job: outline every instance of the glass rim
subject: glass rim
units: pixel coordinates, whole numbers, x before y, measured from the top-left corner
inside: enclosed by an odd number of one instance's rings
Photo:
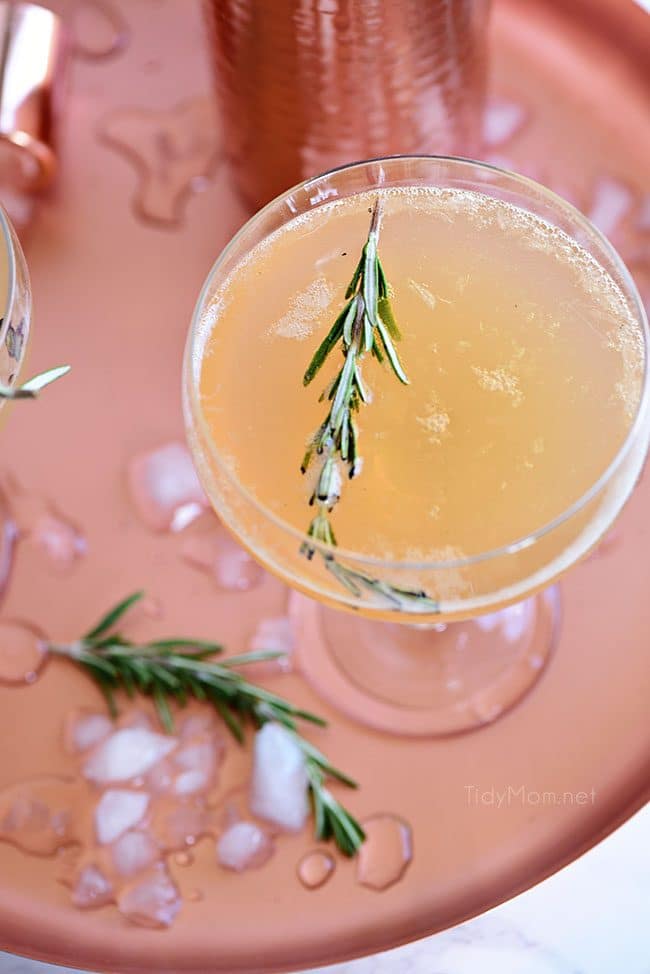
[[[331,556],[333,548],[300,530],[260,502],[250,490],[239,482],[220,454],[209,432],[200,405],[197,385],[194,380],[194,347],[201,328],[201,320],[215,276],[238,243],[263,217],[299,191],[315,187],[338,173],[366,169],[370,166],[396,162],[449,163],[462,170],[488,172],[507,177],[530,195],[531,191],[571,219],[573,223],[593,236],[604,249],[622,278],[625,299],[632,305],[644,339],[643,373],[641,391],[634,416],[624,440],[613,458],[595,482],[561,513],[537,529],[508,543],[486,551],[449,560],[405,559],[385,559],[336,545],[336,556],[358,563],[383,569],[431,571],[459,569],[513,555],[534,545],[575,516],[599,494],[617,471],[635,442],[647,408],[650,395],[649,368],[650,333],[645,309],[631,274],[617,250],[604,234],[577,208],[549,188],[526,176],[486,162],[458,156],[425,154],[397,154],[347,163],[301,181],[276,196],[247,220],[230,239],[210,268],[194,308],[185,349],[183,368],[183,382],[187,390],[193,422],[197,425],[211,455],[222,473],[242,497],[262,516],[284,532],[294,537],[299,545],[305,543],[325,556]],[[314,209],[335,202],[336,198],[328,196],[316,203]],[[350,196],[380,187],[371,185],[364,189],[351,192]]]
[[[7,257],[8,273],[7,294],[5,306],[1,309],[2,317],[2,323],[0,327],[0,342],[4,341],[6,333],[11,321],[16,289],[16,251],[13,230],[6,211],[0,203],[0,226]]]

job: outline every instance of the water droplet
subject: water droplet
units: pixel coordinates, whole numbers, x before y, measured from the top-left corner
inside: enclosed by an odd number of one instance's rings
[[[0,682],[11,685],[30,684],[34,682],[47,656],[43,633],[30,624],[22,621],[12,620],[1,620],[0,625]]]
[[[198,902],[202,901],[204,897],[204,893],[200,890],[195,888],[189,891],[186,898],[191,902]]]
[[[103,121],[100,131],[104,142],[127,157],[134,165],[138,175],[138,183],[133,202],[134,212],[144,221],[170,227],[177,225],[181,222],[184,204],[196,187],[196,177],[206,179],[212,176],[218,160],[218,128],[213,100],[207,97],[195,97],[182,102],[170,110],[156,111],[125,108],[114,112]]]
[[[300,862],[297,870],[299,879],[305,887],[312,889],[316,889],[322,886],[330,878],[334,871],[336,866],[335,860],[330,854],[320,850],[315,850],[306,854]]]
[[[392,814],[377,814],[361,822],[366,833],[366,838],[359,851],[357,858],[357,879],[360,884],[379,891],[385,890],[396,883],[404,874],[413,857],[411,828],[406,822]]]
[[[194,860],[193,856],[190,852],[186,851],[184,852],[179,852],[175,854],[174,859],[175,863],[180,866],[186,867],[192,864]]]

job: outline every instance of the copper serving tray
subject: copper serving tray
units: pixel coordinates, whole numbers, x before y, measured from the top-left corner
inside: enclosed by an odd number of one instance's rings
[[[200,844],[194,865],[178,881],[204,890],[201,902],[186,902],[173,928],[163,933],[128,926],[112,907],[84,913],[72,909],[53,860],[30,858],[11,846],[0,843],[0,948],[76,967],[120,971],[287,971],[384,949],[456,924],[532,886],[601,840],[646,801],[650,776],[648,729],[650,600],[647,592],[650,480],[644,479],[620,521],[615,539],[562,582],[563,618],[560,645],[539,684],[521,705],[484,730],[448,739],[410,740],[376,734],[331,711],[295,674],[277,679],[276,688],[333,719],[326,740],[329,755],[363,782],[350,805],[360,816],[387,809],[411,822],[415,857],[402,881],[381,894],[357,885],[350,862],[341,861],[328,885],[309,893],[296,881],[296,863],[312,843],[308,835],[287,838],[267,868],[239,876],[217,869],[211,842]],[[210,263],[246,215],[230,190],[211,119],[210,76],[199,6],[182,0],[122,0],[113,4],[128,33],[120,51],[106,60],[75,60],[63,135],[60,177],[55,194],[42,203],[25,242],[34,288],[35,316],[31,371],[69,361],[74,371],[37,404],[19,405],[3,431],[3,462],[26,487],[37,490],[81,526],[89,552],[63,574],[26,543],[19,547],[1,615],[26,618],[57,638],[77,636],[111,602],[144,585],[165,610],[151,628],[221,638],[235,649],[244,647],[259,617],[285,612],[287,592],[271,577],[249,594],[222,593],[179,558],[180,536],[151,534],[137,519],[125,488],[125,466],[135,453],[183,437],[179,390],[181,354],[192,307]],[[641,276],[650,254],[640,212],[650,169],[650,18],[631,3],[600,0],[499,1],[493,19],[493,93],[523,103],[530,115],[497,155],[565,191],[589,210],[603,178],[618,180],[630,194],[628,259]],[[59,741],[63,717],[72,705],[100,701],[86,678],[57,662],[32,687],[0,690],[0,786],[33,774],[70,770]],[[531,793],[593,792],[586,804],[534,802]],[[479,793],[524,789],[501,806],[472,799],[474,785]]]

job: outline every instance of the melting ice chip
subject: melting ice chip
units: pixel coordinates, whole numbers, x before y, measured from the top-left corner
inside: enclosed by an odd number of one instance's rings
[[[82,556],[86,553],[87,547],[86,540],[72,524],[50,511],[46,511],[34,521],[29,535],[29,539],[45,551],[52,563],[63,569],[70,567]]]
[[[123,890],[118,897],[117,903],[119,911],[131,921],[140,925],[154,928],[169,927],[173,921],[181,906],[179,891],[171,879],[164,865],[159,864],[146,872],[133,884]]]
[[[264,578],[264,571],[258,563],[222,529],[218,526],[186,538],[181,555],[189,564],[211,576],[219,588],[229,591],[246,592],[257,586]]]
[[[85,751],[96,745],[107,736],[113,728],[110,718],[103,714],[80,711],[75,711],[66,718],[65,739],[68,750],[75,752]]]
[[[633,205],[633,196],[631,190],[621,182],[610,178],[602,178],[596,186],[592,205],[588,213],[589,218],[601,232],[610,236],[617,228],[622,219],[627,215]]]
[[[95,810],[95,827],[98,840],[100,844],[110,844],[123,834],[141,821],[149,805],[149,797],[146,793],[119,789],[109,789],[102,796]]]
[[[256,868],[261,866],[269,859],[273,852],[273,843],[269,836],[258,826],[252,822],[242,821],[232,825],[222,834],[217,843],[217,858],[219,863],[226,868],[239,872],[249,868]]]
[[[72,893],[72,903],[79,908],[88,908],[99,907],[110,902],[113,897],[113,890],[110,882],[104,875],[99,868],[92,864],[83,868],[79,874]]]
[[[519,131],[523,124],[527,113],[520,104],[501,99],[493,99],[489,101],[485,112],[483,124],[483,137],[486,144],[491,147],[503,145]]]
[[[182,530],[208,508],[209,504],[198,479],[189,451],[183,444],[173,442],[134,458],[129,465],[127,473],[130,492],[134,504],[142,520],[151,530],[159,532],[170,531],[176,532]]]
[[[119,730],[104,741],[88,760],[84,766],[83,773],[86,778],[97,783],[109,783],[128,780],[145,773],[177,746],[177,741],[173,738],[152,732],[143,728],[134,727]]]
[[[223,757],[223,742],[213,734],[204,734],[188,741],[176,751],[173,757],[173,762],[179,770],[174,783],[174,792],[178,795],[189,795],[205,789],[213,782],[216,773],[217,765]]]
[[[266,723],[255,737],[250,806],[255,815],[290,831],[298,831],[303,827],[308,814],[307,775],[304,753],[294,738],[287,730],[277,723]]]
[[[286,616],[262,618],[248,644],[249,652],[270,651],[284,654],[275,659],[250,664],[247,668],[247,675],[258,677],[270,676],[282,673],[292,672],[292,656],[295,649],[296,637],[293,624],[290,618]]]
[[[135,830],[125,832],[114,844],[111,851],[113,863],[117,871],[123,876],[132,876],[150,866],[159,857],[159,849],[155,842],[147,833]]]

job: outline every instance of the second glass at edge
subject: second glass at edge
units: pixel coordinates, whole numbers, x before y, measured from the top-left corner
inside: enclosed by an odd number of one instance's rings
[[[357,163],[306,181],[273,200],[241,229],[214,264],[197,303],[187,345],[184,369],[184,404],[188,438],[201,480],[220,519],[262,564],[309,599],[293,594],[289,603],[298,634],[300,668],[322,694],[357,719],[382,730],[417,735],[443,734],[466,730],[491,720],[518,701],[533,684],[552,652],[558,623],[557,590],[548,586],[591,549],[613,523],[632,491],[646,457],[650,424],[647,359],[648,335],[644,311],[630,275],[611,245],[577,210],[548,190],[530,180],[479,162],[443,157],[407,156]],[[418,611],[417,601],[402,607],[369,590],[359,597],[343,587],[325,567],[325,558],[306,559],[299,551],[306,536],[261,505],[237,480],[214,446],[201,411],[199,388],[202,346],[211,327],[210,306],[213,293],[257,244],[293,219],[329,201],[378,188],[412,185],[473,190],[524,208],[563,230],[589,252],[608,273],[628,301],[643,337],[645,367],[638,409],[626,439],[605,472],[578,501],[541,529],[504,547],[448,562],[392,562],[335,549],[338,563],[401,589],[421,588],[438,599],[437,611]],[[355,610],[355,617],[331,609]],[[332,551],[322,545],[321,555]]]

